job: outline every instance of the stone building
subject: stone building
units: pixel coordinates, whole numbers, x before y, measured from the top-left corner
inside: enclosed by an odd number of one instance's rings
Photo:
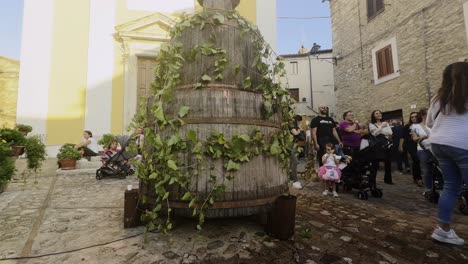
[[[16,122],[16,115],[18,86],[19,70],[19,61],[4,57],[0,56],[0,127],[8,127],[13,128]]]
[[[314,45],[310,51],[302,47],[297,54],[293,54],[279,55],[283,58],[287,75],[281,82],[287,83],[290,91],[291,97],[295,99],[297,103],[293,106],[297,114],[312,115],[316,115],[319,104],[324,104],[330,107],[330,116],[335,116],[335,97],[333,69],[332,49],[320,50],[318,45]]]
[[[440,86],[442,72],[445,66],[451,63],[468,59],[467,28],[468,1],[464,0],[424,0],[416,1],[394,0],[330,0],[332,23],[334,56],[336,60],[335,73],[335,88],[337,96],[337,111],[341,113],[347,110],[354,110],[362,121],[369,120],[372,109],[379,109],[386,112],[385,119],[402,118],[407,119],[410,112],[427,106],[431,98]]]

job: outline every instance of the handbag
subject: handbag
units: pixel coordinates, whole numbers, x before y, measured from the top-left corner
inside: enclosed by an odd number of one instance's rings
[[[391,149],[393,144],[385,135],[381,134],[377,136],[370,135],[369,138],[369,146],[372,148],[379,148],[383,150],[389,150]]]

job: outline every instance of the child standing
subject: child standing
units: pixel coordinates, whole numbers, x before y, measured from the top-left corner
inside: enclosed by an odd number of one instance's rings
[[[322,161],[323,165],[319,169],[319,177],[323,179],[324,190],[322,194],[326,197],[329,193],[329,189],[331,185],[333,191],[332,193],[334,197],[338,197],[336,190],[336,183],[340,181],[341,176],[341,172],[338,167],[339,162],[341,157],[334,154],[335,152],[335,148],[334,144],[329,143],[325,145],[326,154],[322,155]]]

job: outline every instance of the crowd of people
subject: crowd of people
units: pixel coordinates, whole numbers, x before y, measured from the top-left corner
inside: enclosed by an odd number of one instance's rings
[[[338,164],[342,162],[347,162],[363,149],[372,146],[377,146],[371,166],[374,171],[378,170],[380,161],[385,163],[384,184],[394,184],[392,174],[392,161],[396,162],[399,174],[412,172],[414,183],[424,188],[424,196],[433,189],[433,176],[431,170],[430,153],[435,156],[441,168],[443,179],[443,188],[438,205],[439,209],[439,225],[433,232],[431,236],[434,240],[457,245],[464,245],[464,240],[458,237],[450,225],[452,216],[457,200],[460,196],[464,185],[468,184],[468,62],[459,62],[447,66],[443,73],[443,79],[442,84],[436,95],[432,98],[429,109],[422,109],[418,112],[412,112],[409,116],[409,122],[403,126],[397,122],[388,123],[383,119],[381,110],[375,110],[371,113],[368,124],[362,124],[354,118],[354,113],[350,111],[343,112],[343,121],[339,123],[329,116],[327,106],[321,104],[318,109],[319,115],[311,120],[306,129],[300,127],[301,116],[295,116],[296,125],[291,131],[297,143],[302,140],[298,137],[304,132],[306,144],[314,147],[319,168],[318,173],[323,182],[324,189],[322,194],[327,197],[330,193],[337,198],[336,185],[340,180],[341,174]],[[293,188],[302,188],[301,183],[297,179],[297,173],[294,166]],[[305,147],[306,155],[311,152]],[[295,164],[296,160],[292,160],[290,164]]]

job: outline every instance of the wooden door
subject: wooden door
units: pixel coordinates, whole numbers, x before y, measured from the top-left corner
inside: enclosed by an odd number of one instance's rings
[[[157,62],[155,58],[147,57],[138,57],[138,68],[137,91],[137,106],[139,107],[142,102],[148,97],[151,90],[151,84],[154,80],[155,75],[154,70],[156,66]]]

